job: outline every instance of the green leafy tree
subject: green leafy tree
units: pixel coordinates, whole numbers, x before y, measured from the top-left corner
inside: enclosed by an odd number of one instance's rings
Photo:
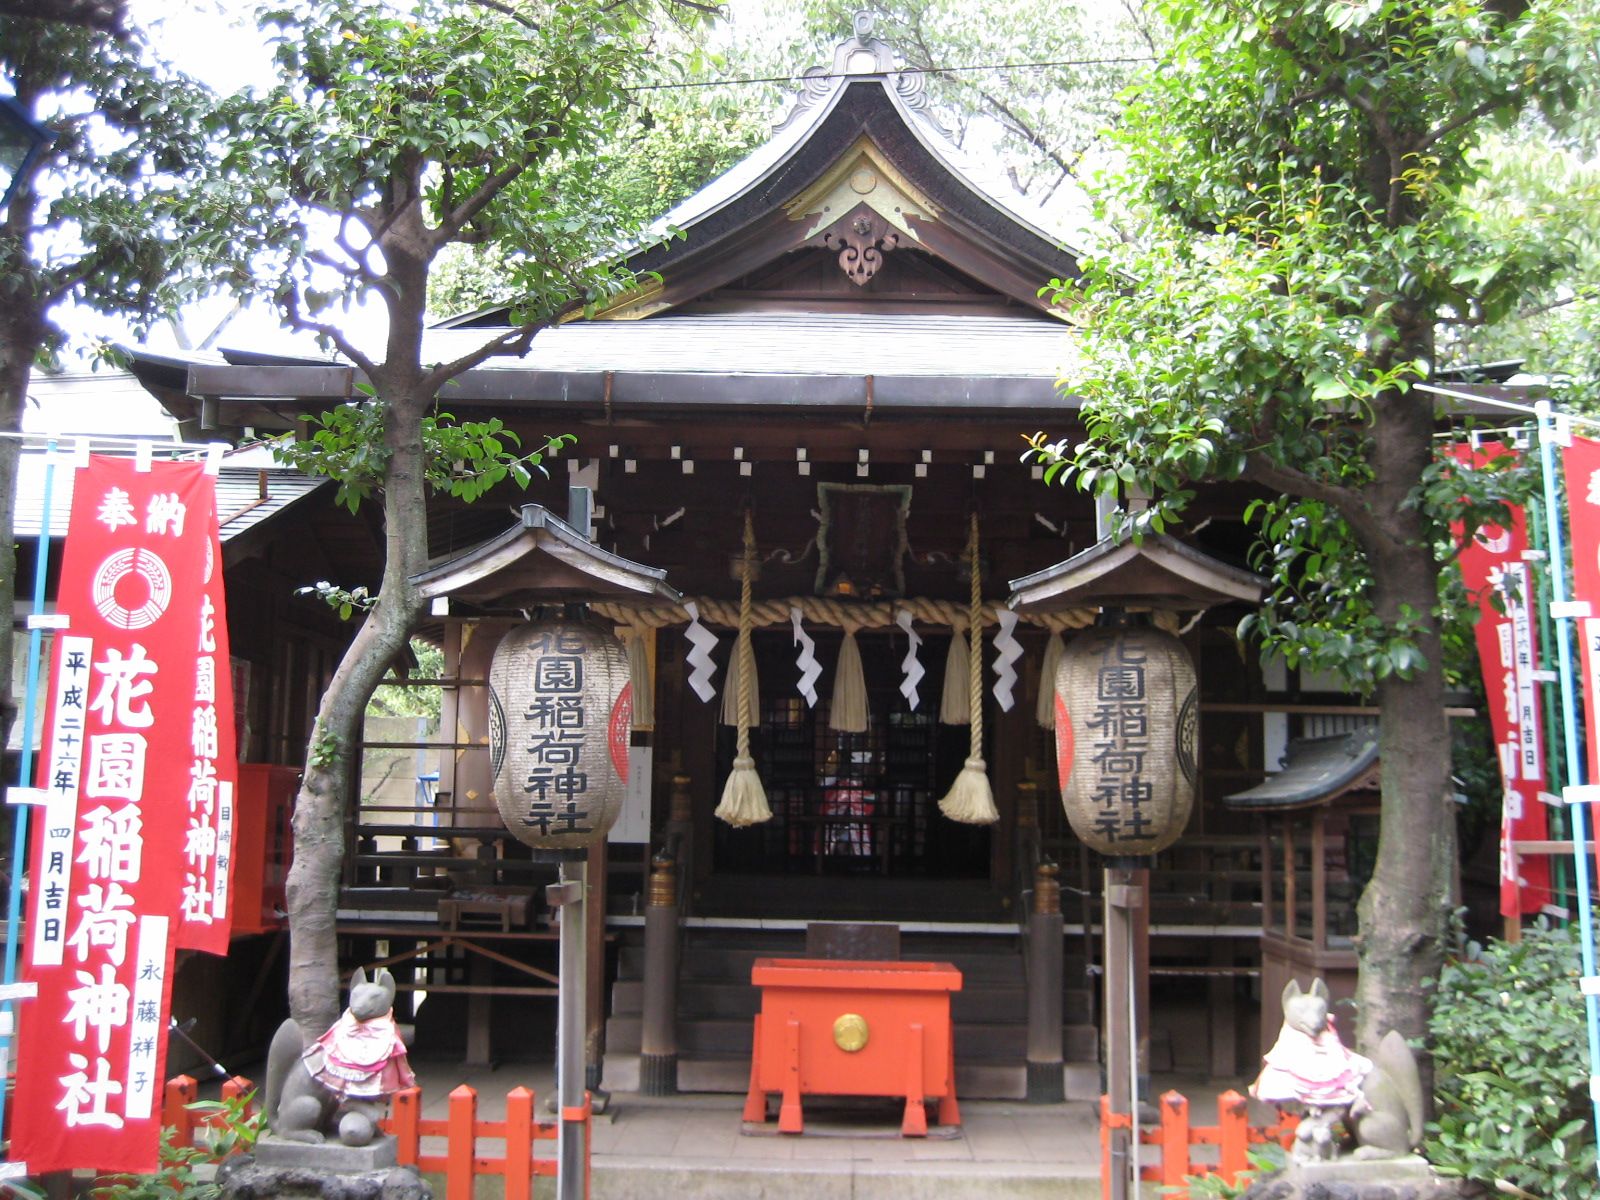
[[[319,704],[294,821],[295,857],[288,883],[291,1012],[306,1029],[327,1027],[340,1010],[334,923],[346,801],[362,714],[385,669],[402,653],[423,604],[409,579],[428,562],[426,502],[431,487],[470,497],[501,478],[524,481],[546,448],[524,453],[495,422],[460,425],[435,411],[440,387],[495,354],[522,352],[540,329],[611,294],[620,285],[600,253],[625,235],[603,203],[601,151],[612,142],[625,99],[620,86],[640,55],[643,6],[547,0],[486,4],[457,0],[419,0],[401,7],[350,0],[303,0],[264,8],[259,19],[276,42],[277,86],[228,102],[234,137],[211,179],[216,216],[195,235],[233,263],[232,285],[273,295],[289,325],[320,335],[363,372],[371,393],[320,418],[298,461],[337,475],[351,504],[369,497],[383,505],[385,546],[382,582]],[[511,327],[445,363],[424,361],[424,301],[433,267],[446,247],[462,242],[496,248],[515,301]],[[341,306],[358,297],[378,297],[388,328],[377,346],[362,345],[340,325]]]
[[[1161,8],[1177,40],[1135,97],[1117,136],[1126,164],[1106,204],[1128,240],[1107,243],[1089,263],[1082,291],[1063,289],[1083,321],[1089,370],[1072,384],[1083,398],[1084,441],[1039,446],[1054,475],[1103,494],[1136,489],[1154,499],[1130,520],[1137,532],[1176,524],[1199,479],[1248,480],[1275,497],[1250,506],[1273,591],[1249,625],[1267,650],[1314,668],[1336,669],[1380,706],[1381,828],[1374,875],[1359,904],[1359,1043],[1369,1047],[1390,1027],[1416,1038],[1427,1034],[1428,983],[1441,968],[1455,849],[1440,588],[1450,551],[1449,520],[1493,516],[1515,478],[1501,471],[1463,472],[1434,460],[1434,403],[1410,385],[1430,372],[1441,327],[1498,322],[1571,260],[1563,238],[1507,238],[1469,202],[1484,168],[1473,152],[1487,132],[1534,116],[1560,126],[1595,75],[1594,23],[1574,5],[1354,0],[1203,4],[1172,0]]]
[[[1556,930],[1541,921],[1515,943],[1494,941],[1447,964],[1440,979],[1432,1027],[1436,1068],[1437,1121],[1431,1125],[1423,1150],[1436,1171],[1478,1182],[1488,1191],[1565,1200],[1590,1200],[1598,1194],[1583,1001],[1580,990],[1580,943],[1576,926]]]
[[[44,153],[15,178],[10,200],[0,214],[0,433],[18,432],[32,369],[51,358],[64,341],[52,318],[59,306],[72,303],[141,323],[170,310],[190,292],[198,262],[190,245],[178,236],[173,213],[207,147],[206,134],[212,101],[205,89],[154,61],[136,32],[118,34],[61,19],[48,5],[32,7],[51,19],[9,15],[18,9],[0,7],[0,86],[49,133]],[[12,612],[16,574],[14,538],[15,488],[20,442],[0,435],[0,611]],[[10,619],[0,623],[0,738],[7,736],[16,714],[12,675],[12,631]],[[113,9],[121,6],[67,5],[63,9]]]

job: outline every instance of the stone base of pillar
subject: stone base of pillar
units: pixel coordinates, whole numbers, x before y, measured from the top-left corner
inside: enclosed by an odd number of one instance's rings
[[[1065,1099],[1063,1062],[1042,1062],[1028,1061],[1026,1065],[1026,1102],[1031,1103],[1058,1103]]]
[[[677,1077],[678,1056],[674,1054],[641,1054],[640,1059],[639,1091],[642,1095],[655,1096],[667,1096],[678,1094]]]

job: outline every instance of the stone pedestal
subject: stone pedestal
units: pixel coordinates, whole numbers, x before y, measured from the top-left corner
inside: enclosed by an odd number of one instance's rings
[[[1423,1159],[1414,1154],[1398,1158],[1368,1159],[1345,1157],[1325,1162],[1292,1163],[1280,1172],[1255,1179],[1244,1194],[1245,1200],[1449,1200],[1463,1195],[1461,1181],[1436,1176]]]
[[[314,1144],[299,1142],[266,1134],[258,1140],[254,1155],[256,1164],[265,1167],[299,1167],[336,1174],[360,1174],[394,1167],[398,1164],[397,1139],[392,1135],[385,1135],[364,1146],[348,1146],[335,1141]]]
[[[360,1171],[343,1172],[312,1165],[318,1151],[372,1149],[306,1145],[275,1140],[268,1156],[288,1158],[291,1151],[299,1151],[299,1160],[269,1164],[258,1161],[262,1143],[258,1143],[258,1157],[244,1156],[227,1160],[218,1168],[217,1179],[223,1200],[434,1200],[432,1191],[413,1166],[396,1166]]]

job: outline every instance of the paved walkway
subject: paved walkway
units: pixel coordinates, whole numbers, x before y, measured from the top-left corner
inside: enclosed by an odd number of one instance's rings
[[[594,1127],[593,1200],[787,1200],[952,1200],[1049,1197],[1053,1200],[1090,1200],[1099,1196],[1098,1129],[1093,1105],[1083,1101],[1041,1106],[1007,1101],[963,1101],[959,1130],[936,1130],[926,1140],[899,1137],[899,1105],[860,1104],[831,1112],[809,1106],[806,1132],[800,1136],[777,1135],[774,1120],[762,1132],[746,1132],[741,1116],[743,1096],[707,1093],[659,1099],[618,1092]],[[533,1088],[542,1107],[553,1086],[548,1064],[508,1064],[495,1069],[422,1062],[417,1067],[426,1117],[445,1117],[450,1089],[465,1082],[479,1093],[480,1119],[496,1119],[503,1111],[505,1093],[518,1085]],[[1219,1089],[1202,1081],[1157,1079],[1158,1091],[1177,1085],[1189,1093],[1201,1121]]]

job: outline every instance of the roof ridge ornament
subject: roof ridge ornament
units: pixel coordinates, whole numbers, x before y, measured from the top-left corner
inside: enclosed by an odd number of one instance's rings
[[[812,66],[801,75],[801,88],[794,105],[783,119],[774,126],[774,132],[780,132],[793,123],[803,113],[820,106],[852,76],[880,76],[906,109],[921,116],[947,137],[950,133],[932,113],[925,88],[926,72],[920,69],[905,69],[903,56],[890,43],[874,35],[875,16],[871,11],[859,10],[853,16],[853,35],[836,45],[831,66]]]

